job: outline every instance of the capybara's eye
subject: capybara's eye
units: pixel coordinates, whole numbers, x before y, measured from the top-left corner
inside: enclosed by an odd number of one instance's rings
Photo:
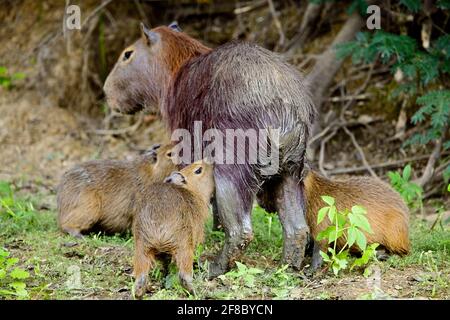
[[[169,152],[165,155],[170,158],[171,156],[172,158],[172,152]]]
[[[200,175],[202,171],[202,167],[199,167],[198,169],[193,172],[198,175],[199,173]]]
[[[133,52],[133,50],[128,50],[130,51],[126,51],[124,54],[123,61],[124,61],[128,60],[131,56]]]

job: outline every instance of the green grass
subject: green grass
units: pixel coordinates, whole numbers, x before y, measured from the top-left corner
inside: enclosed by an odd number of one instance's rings
[[[0,206],[0,246],[6,248],[12,256],[19,259],[18,265],[30,273],[30,277],[25,280],[30,299],[131,299],[133,287],[132,269],[133,241],[131,234],[111,236],[100,234],[92,234],[80,240],[61,233],[57,228],[55,211],[38,210],[40,195],[18,196],[0,184],[0,199],[7,199],[9,211],[5,206]],[[194,287],[198,298],[227,299],[272,299],[297,298],[328,299],[338,295],[332,291],[340,287],[341,280],[364,281],[361,270],[348,272],[335,278],[331,273],[311,279],[304,276],[302,272],[295,272],[280,264],[282,248],[282,230],[278,217],[268,213],[256,206],[253,213],[254,239],[241,259],[239,268],[235,268],[225,275],[211,281],[207,280],[207,259],[213,256],[221,247],[224,237],[221,231],[212,231],[212,219],[209,219],[206,228],[206,242],[196,250],[195,264]],[[411,272],[417,273],[420,281],[411,283],[412,289],[408,296],[420,296],[449,298],[450,234],[447,224],[444,229],[438,226],[431,232],[428,224],[412,218],[411,231],[412,251],[410,255],[402,258],[395,256],[380,264],[385,274],[398,273],[409,276]],[[147,294],[145,299],[195,299],[185,293],[179,283],[176,269],[172,264],[168,277],[163,278],[159,264],[150,274],[151,294]],[[329,285],[321,288],[321,280]],[[301,296],[293,294],[301,289]],[[76,287],[78,274],[80,287]]]

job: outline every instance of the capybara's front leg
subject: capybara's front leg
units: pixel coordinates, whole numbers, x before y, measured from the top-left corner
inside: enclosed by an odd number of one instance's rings
[[[309,229],[306,222],[305,215],[305,200],[303,190],[303,183],[304,182],[290,176],[283,176],[276,190],[275,200],[278,213],[283,229],[284,240],[283,247],[283,263],[289,264],[291,266],[296,269],[300,269],[304,256],[309,233]]]
[[[193,280],[193,259],[194,253],[193,249],[185,248],[181,248],[176,251],[175,257],[175,261],[178,268],[179,274],[180,283],[190,294],[195,295],[195,292],[192,284]]]
[[[135,236],[135,242],[134,265],[135,289],[135,298],[141,299],[146,292],[147,284],[148,273],[150,269],[154,265],[155,261],[155,256],[152,251],[145,250],[142,240],[138,237]]]
[[[242,190],[239,186],[232,183],[228,180],[219,176],[215,178],[216,184],[216,196],[219,216],[223,226],[225,234],[225,241],[222,250],[210,264],[209,269],[209,277],[213,278],[226,272],[237,258],[239,258],[252,239],[253,235],[251,223],[251,205],[253,200],[253,196],[247,193],[249,190]]]

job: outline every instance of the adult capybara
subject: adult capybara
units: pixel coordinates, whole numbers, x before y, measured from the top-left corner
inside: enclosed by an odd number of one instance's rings
[[[350,209],[355,205],[359,205],[367,209],[367,217],[373,233],[365,233],[368,244],[379,243],[381,247],[390,253],[402,255],[408,254],[410,249],[409,232],[409,211],[400,195],[386,183],[371,177],[350,177],[338,179],[327,179],[311,169],[305,179],[305,185],[307,204],[307,221],[313,237],[315,238],[319,232],[324,230],[331,224],[326,218],[317,226],[317,215],[319,210],[326,205],[321,198],[322,194],[335,197],[336,206],[338,210]],[[321,262],[319,250],[326,252],[327,240],[323,240],[319,243],[315,243],[312,266],[315,270]],[[344,240],[338,239],[337,248],[342,248]],[[355,246],[352,251],[358,251]]]
[[[214,189],[213,166],[200,160],[184,168],[178,172],[174,172],[161,183],[157,183],[148,187],[144,193],[144,204],[136,216],[133,225],[133,231],[135,243],[134,265],[135,285],[135,297],[141,297],[145,294],[148,272],[153,266],[159,254],[169,254],[177,265],[181,283],[190,293],[194,293],[192,285],[194,251],[197,245],[203,241],[204,235],[204,226],[208,213],[208,205]]]
[[[229,129],[236,134],[232,141],[247,138],[246,133],[273,129],[278,130],[280,139],[285,141],[274,158],[277,163],[276,172],[269,174],[262,172],[265,165],[258,156],[257,164],[250,163],[248,155],[265,150],[260,143],[249,143],[236,149],[232,143],[223,149],[233,156],[242,150],[246,155],[244,163],[221,163],[215,158],[214,172],[216,187],[215,197],[218,214],[225,232],[225,240],[223,249],[210,265],[210,276],[215,276],[227,270],[252,239],[251,211],[256,192],[262,187],[276,192],[276,208],[283,226],[284,236],[283,260],[296,268],[300,268],[309,231],[304,216],[305,203],[302,176],[306,146],[315,114],[315,110],[303,77],[298,70],[288,64],[279,56],[254,44],[234,41],[212,50],[175,28],[161,26],[151,30],[142,25],[142,37],[124,51],[105,82],[104,90],[109,104],[112,108],[125,113],[132,113],[144,109],[148,111],[160,111],[170,131],[175,134],[177,129],[184,129],[200,141],[204,141],[201,136],[207,129],[214,129],[226,136]],[[194,130],[196,121],[202,124],[200,130]]]
[[[63,231],[77,237],[94,229],[112,233],[122,233],[131,227],[132,219],[137,209],[136,204],[142,196],[141,190],[154,182],[161,181],[176,168],[172,160],[171,150],[173,146],[169,145],[162,146],[154,145],[150,150],[130,161],[108,160],[96,160],[86,162],[71,169],[64,174],[57,189],[58,224]]]

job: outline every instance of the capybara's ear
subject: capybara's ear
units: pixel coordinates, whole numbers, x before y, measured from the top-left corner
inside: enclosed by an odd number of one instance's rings
[[[146,41],[147,45],[150,45],[155,43],[159,41],[160,37],[158,33],[150,30],[146,26],[142,21],[140,24],[141,28],[141,32],[143,37]]]
[[[186,184],[186,180],[184,175],[181,172],[177,171],[173,171],[171,174],[171,175],[164,179],[164,182],[167,183],[172,183],[177,185],[181,185]]]
[[[180,32],[182,32],[181,28],[179,26],[177,21],[174,21],[170,23],[168,27],[175,31]]]

